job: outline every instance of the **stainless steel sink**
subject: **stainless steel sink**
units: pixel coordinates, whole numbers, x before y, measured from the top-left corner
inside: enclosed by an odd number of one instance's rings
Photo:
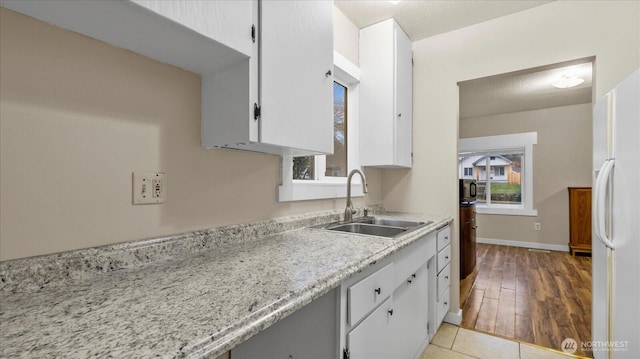
[[[421,226],[426,224],[433,223],[431,222],[427,222],[406,220],[385,218],[369,217],[363,217],[356,220],[359,223],[367,223],[385,226],[399,227],[404,228],[409,228]]]
[[[394,237],[403,233],[407,231],[407,228],[393,227],[380,225],[361,223],[348,223],[324,228],[328,230],[347,232],[376,236],[389,237]]]
[[[368,217],[355,218],[349,222],[335,222],[311,227],[311,228],[352,233],[381,237],[393,238],[432,223],[430,220],[426,222],[387,218]]]

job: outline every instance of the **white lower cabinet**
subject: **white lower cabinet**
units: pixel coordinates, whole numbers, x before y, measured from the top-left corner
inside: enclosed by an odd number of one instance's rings
[[[394,347],[392,339],[392,323],[394,310],[393,307],[393,298],[389,297],[362,322],[347,334],[348,359],[358,359],[391,358],[398,357],[394,351]]]
[[[425,236],[371,268],[349,279],[341,286],[340,321],[340,357],[352,359],[362,358],[381,359],[392,358],[409,359],[418,358],[429,341],[429,274],[428,263],[432,257],[435,262],[436,248],[435,232]],[[372,301],[364,301],[352,295],[354,288],[368,288],[364,295],[372,299],[383,294],[372,291],[379,286],[371,286],[371,282],[384,283],[386,288],[391,287],[390,297],[374,305]],[[393,279],[391,284],[388,279],[391,274]]]
[[[449,232],[447,227],[442,231],[429,233],[406,247],[347,279],[338,287],[230,351],[232,359],[253,358],[284,358],[401,359],[415,359],[420,357],[449,309],[449,259],[445,253],[450,247],[448,242],[436,247],[437,236],[442,237]]]
[[[364,320],[347,334],[347,346],[350,359],[367,358],[377,359],[396,358],[414,358],[418,357],[428,338],[427,290],[428,286],[428,275],[426,263],[405,280],[400,286],[396,288],[391,297],[386,300]]]
[[[429,332],[432,339],[443,321],[450,308],[450,283],[451,263],[450,226],[446,226],[438,230],[436,234],[437,246],[437,254],[434,259],[429,262],[429,276],[431,279],[428,296],[430,304],[429,312],[431,319],[430,327],[434,329]]]
[[[393,314],[391,323],[392,331],[392,335],[395,339],[393,345],[395,357],[400,358],[418,358],[428,339],[428,318],[427,303],[428,275],[426,263],[408,278],[407,281],[397,288],[393,295]]]

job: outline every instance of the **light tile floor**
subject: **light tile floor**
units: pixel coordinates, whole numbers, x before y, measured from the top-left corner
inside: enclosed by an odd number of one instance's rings
[[[527,344],[502,338],[495,336],[458,327],[447,323],[443,323],[436,334],[431,343],[423,353],[419,359],[563,359],[576,358],[575,356],[569,355]]]

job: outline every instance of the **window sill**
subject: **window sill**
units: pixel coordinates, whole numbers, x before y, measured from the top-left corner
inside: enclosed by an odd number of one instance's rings
[[[283,202],[320,199],[345,198],[347,193],[346,178],[342,181],[294,181],[290,184],[284,185],[278,187],[278,201]],[[354,179],[351,185],[351,194],[352,198],[364,196],[360,182]]]
[[[537,216],[538,214],[537,210],[533,209],[528,209],[520,207],[494,207],[496,206],[489,207],[478,205],[476,207],[476,211],[478,214],[501,215],[524,216]]]

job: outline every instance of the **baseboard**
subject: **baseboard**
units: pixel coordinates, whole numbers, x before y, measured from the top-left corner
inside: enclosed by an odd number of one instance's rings
[[[569,252],[569,248],[568,245],[547,244],[543,243],[524,242],[518,241],[507,240],[488,238],[479,238],[475,238],[477,243],[490,244],[510,246],[520,247],[527,248],[548,250],[555,251]]]
[[[446,314],[444,318],[444,322],[458,326],[461,324],[462,318],[462,309],[459,309],[457,313],[449,312]]]

